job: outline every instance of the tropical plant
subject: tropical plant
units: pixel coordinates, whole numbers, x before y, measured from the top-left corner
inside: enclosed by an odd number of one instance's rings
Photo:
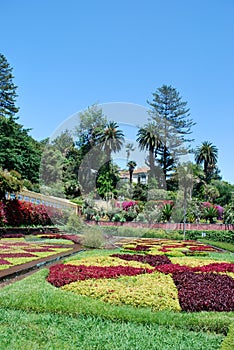
[[[170,221],[172,214],[173,208],[173,204],[167,203],[166,203],[162,209],[162,220],[168,222]]]
[[[203,217],[205,220],[209,220],[210,223],[214,223],[216,218],[218,217],[218,210],[213,206],[212,205],[204,207],[203,213]]]
[[[127,164],[128,164],[130,156],[130,153],[134,151],[135,149],[133,145],[133,143],[127,143],[125,147],[126,151],[127,160]]]
[[[234,202],[232,202],[227,205],[226,205],[224,209],[224,213],[223,220],[225,224],[234,224]]]
[[[160,136],[155,123],[153,122],[147,124],[140,128],[138,132],[136,141],[140,144],[139,145],[140,150],[145,150],[149,152],[148,157],[148,164],[150,168],[150,177],[155,177],[155,158],[159,149],[161,146],[161,141]]]
[[[115,153],[120,151],[124,141],[124,136],[123,132],[119,128],[118,124],[113,121],[111,121],[106,124],[104,131],[103,130],[99,132],[98,136],[98,140],[101,146],[102,150],[104,150],[106,154],[107,161],[110,161],[111,157],[111,152]]]
[[[210,142],[206,141],[204,141],[201,145],[196,148],[195,153],[195,160],[197,164],[203,164],[203,167],[205,175],[206,182],[208,182],[212,179],[212,175],[213,175],[216,169],[216,166],[218,158],[218,151],[217,147]]]
[[[135,161],[129,161],[127,164],[129,172],[129,181],[131,185],[132,183],[132,178],[134,170],[137,164]]]

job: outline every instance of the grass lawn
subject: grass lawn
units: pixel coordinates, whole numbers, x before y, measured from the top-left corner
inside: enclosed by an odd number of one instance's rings
[[[234,312],[189,312],[170,310],[153,311],[152,308],[122,304],[112,304],[91,296],[81,295],[55,287],[46,280],[49,270],[42,269],[31,276],[0,289],[0,349],[11,349],[15,350],[28,349],[32,350],[37,349],[62,349],[106,349],[110,350],[119,349],[158,349],[162,350],[173,349],[177,350],[210,349],[219,349],[228,332],[230,326],[234,321]],[[98,258],[99,267],[104,264],[105,257],[120,251],[99,251],[96,250],[82,253],[65,260],[69,265],[72,261],[83,262]],[[199,256],[199,261],[212,260],[223,262],[232,260],[231,256],[224,254],[219,258],[219,253],[211,251],[207,256]],[[194,265],[195,257],[184,256],[182,261],[192,259]],[[180,248],[176,245],[176,260]],[[170,259],[174,247],[169,247]],[[132,277],[137,281],[138,276]]]

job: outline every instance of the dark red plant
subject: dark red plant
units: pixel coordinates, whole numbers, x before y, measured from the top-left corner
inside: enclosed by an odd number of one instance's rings
[[[88,266],[82,265],[76,266],[68,264],[65,265],[61,264],[57,264],[57,265],[50,267],[49,275],[46,280],[56,287],[60,287],[75,281],[88,279],[92,278],[96,279],[105,278],[116,278],[123,275],[129,276],[133,276],[145,273],[152,273],[153,270],[141,268],[137,268],[128,266],[111,266],[113,267],[108,266],[104,267],[100,266]]]
[[[183,272],[178,272],[173,274],[173,279],[176,286],[178,290],[178,294],[180,305],[183,311],[195,312],[204,311],[234,311],[234,280],[230,277],[226,275],[222,275],[214,273],[196,273],[188,271]]]
[[[171,263],[170,259],[166,256],[162,255],[149,255],[129,254],[113,254],[112,257],[117,257],[124,260],[131,261],[136,261],[144,263],[147,263],[153,267],[166,264],[171,264]]]

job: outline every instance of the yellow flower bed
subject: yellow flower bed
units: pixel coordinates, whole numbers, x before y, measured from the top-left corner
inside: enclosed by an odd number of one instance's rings
[[[173,264],[177,264],[184,265],[191,267],[204,266],[214,263],[218,263],[217,262],[216,260],[207,259],[203,259],[191,257],[187,257],[183,256],[185,257],[170,257],[170,259]],[[219,263],[224,262],[225,264],[225,261],[218,261]]]
[[[66,263],[67,264],[75,265],[76,266],[80,265],[91,266],[130,266],[139,268],[143,268],[154,269],[152,266],[146,263],[143,263],[135,261],[127,261],[116,257],[104,256],[92,256],[94,257],[90,257],[77,260],[72,260]]]
[[[77,294],[91,297],[116,305],[123,305],[121,304],[130,305],[136,307],[148,307],[155,311],[168,310],[181,311],[178,299],[178,293],[171,276],[163,274],[159,272],[154,272],[156,273],[139,275],[133,277],[125,276],[120,277],[117,279],[92,279],[74,282],[60,288],[66,291],[71,291]]]

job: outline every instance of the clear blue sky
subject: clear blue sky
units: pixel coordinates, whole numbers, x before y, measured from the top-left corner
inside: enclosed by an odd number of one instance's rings
[[[19,120],[26,128],[32,128],[31,135],[39,140],[51,135],[60,123],[76,112],[84,109],[95,102],[103,103],[110,102],[128,102],[147,106],[146,99],[151,100],[151,93],[163,84],[171,85],[177,89],[190,108],[191,116],[197,124],[193,129],[193,136],[196,140],[194,146],[199,145],[202,141],[209,140],[219,148],[219,166],[224,180],[234,183],[233,129],[234,121],[234,0],[228,0],[107,0],[65,0],[0,0],[1,20],[0,52],[4,54],[14,69],[15,82],[18,86],[18,95],[17,104],[20,108]]]

